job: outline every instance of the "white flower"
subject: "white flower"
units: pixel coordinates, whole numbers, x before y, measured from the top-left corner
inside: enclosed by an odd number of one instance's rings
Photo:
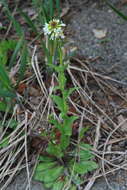
[[[48,35],[49,36],[51,40],[59,39],[59,38],[63,39],[65,37],[63,31],[63,27],[65,27],[65,24],[59,20],[58,19],[54,19],[52,20],[48,23],[45,23],[43,30],[44,31],[44,35]]]

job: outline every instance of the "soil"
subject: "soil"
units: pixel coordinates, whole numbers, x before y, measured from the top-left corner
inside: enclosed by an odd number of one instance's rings
[[[127,21],[125,21],[114,13],[105,3],[100,3],[96,1],[86,1],[89,3],[83,3],[83,1],[78,2],[74,9],[71,13],[71,18],[68,24],[68,28],[71,32],[71,37],[73,45],[78,48],[78,54],[85,57],[87,59],[94,59],[98,57],[95,61],[89,62],[90,66],[94,67],[97,71],[120,80],[125,81],[127,80],[127,42],[126,44],[127,38],[127,33],[126,35],[127,27]],[[126,3],[123,7],[120,0],[114,0],[114,5],[125,13],[127,12],[127,8]],[[107,30],[105,37],[100,39],[96,38],[94,34],[94,30]]]
[[[81,0],[77,1],[78,0],[74,0],[70,2],[70,8],[69,12],[65,18],[67,21],[69,37],[69,45],[78,48],[77,55],[82,56],[89,60],[89,62],[90,66],[99,72],[108,76],[113,77],[118,80],[123,81],[126,83],[127,79],[127,21],[123,20],[119,17],[104,3],[93,0],[85,1]],[[113,190],[127,190],[127,177],[126,179],[127,173],[121,170],[114,175],[112,175],[108,178],[111,186]],[[19,174],[15,179],[9,186],[6,190],[26,190],[27,183],[26,178],[26,172],[24,171]],[[110,189],[103,178],[96,181],[91,190],[110,190]],[[93,30],[107,30],[105,38],[98,39],[94,34]],[[123,6],[120,0],[112,0],[112,2],[124,12],[126,13],[127,9],[126,3]],[[31,184],[31,190],[44,190],[41,183],[33,181]],[[96,60],[94,61],[90,61],[91,60]]]

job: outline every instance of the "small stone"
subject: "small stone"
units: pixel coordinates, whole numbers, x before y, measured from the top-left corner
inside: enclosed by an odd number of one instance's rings
[[[93,29],[94,36],[99,39],[103,39],[102,38],[106,37],[107,31],[107,29]]]

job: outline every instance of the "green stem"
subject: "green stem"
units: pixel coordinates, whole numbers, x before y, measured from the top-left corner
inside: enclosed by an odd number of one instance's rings
[[[63,78],[65,78],[65,76],[64,69],[60,69],[62,70],[58,73],[59,77],[58,76],[59,82],[61,82],[61,84],[58,85],[61,87],[61,91],[64,105],[65,109],[64,109],[66,113],[67,109],[66,111],[67,102],[65,101],[67,101],[65,97],[65,93],[63,92],[65,92],[65,88],[66,82],[64,83],[63,84],[60,79],[62,75]],[[60,45],[59,49],[59,53],[60,65],[61,68],[64,68],[63,57],[63,53]]]

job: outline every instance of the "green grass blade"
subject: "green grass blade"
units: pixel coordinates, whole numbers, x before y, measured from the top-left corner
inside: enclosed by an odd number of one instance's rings
[[[21,36],[21,37],[16,46],[12,56],[9,63],[9,68],[10,70],[13,65],[14,65],[17,55],[21,48],[23,44],[24,40],[24,36]]]
[[[49,1],[50,5],[49,9],[50,7],[50,20],[53,18],[54,14],[54,13],[53,0],[51,0]]]
[[[23,79],[27,64],[28,60],[28,52],[26,43],[25,41],[21,55],[21,59],[19,71],[19,75],[17,84]]]
[[[4,113],[7,109],[7,107],[6,103],[2,102],[0,102],[0,111],[4,111]]]
[[[118,16],[119,16],[125,20],[127,21],[127,16],[125,15],[114,6],[110,3],[107,1],[106,0],[107,5],[115,12],[116,12]]]
[[[15,98],[16,96],[16,94],[12,92],[5,90],[0,89],[0,97],[6,98],[5,97]]]
[[[1,64],[0,65],[0,81],[3,85],[3,86],[9,90],[13,89],[11,87],[11,83],[7,73],[4,66]]]
[[[58,18],[59,18],[61,13],[60,0],[56,0],[56,9],[58,13]]]
[[[43,6],[42,5],[41,11],[43,19],[43,25],[46,21],[47,23],[50,19],[50,17],[45,7]]]
[[[5,2],[7,1],[1,0],[1,2],[4,6],[5,10],[9,20],[13,23],[15,29],[18,35],[21,36],[23,33],[23,31],[20,24],[18,23],[12,14],[8,7],[8,4]]]
[[[45,4],[44,0],[43,1],[41,0],[32,0],[32,3],[36,10],[38,14],[38,17],[41,24],[42,22],[42,26],[47,20],[47,18],[48,16],[46,12],[47,12],[45,8]]]
[[[32,31],[36,34],[38,34],[37,28],[36,27],[33,22],[27,14],[20,9],[19,10],[20,14],[22,15],[28,25],[31,27]]]

